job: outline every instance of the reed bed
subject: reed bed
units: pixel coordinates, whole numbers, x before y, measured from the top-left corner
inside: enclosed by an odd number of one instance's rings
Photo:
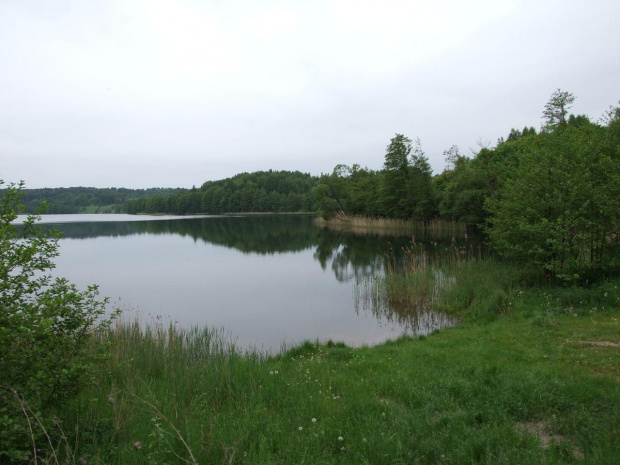
[[[357,234],[372,234],[382,236],[394,236],[427,234],[438,238],[463,237],[467,234],[466,226],[459,222],[439,219],[435,219],[425,222],[408,219],[378,218],[372,218],[363,216],[345,215],[340,215],[328,220],[319,217],[314,220],[317,226],[337,231],[346,231]]]
[[[467,234],[460,244],[454,236],[448,244],[434,241],[424,243],[416,241],[415,236],[409,245],[398,250],[390,250],[385,257],[385,270],[384,275],[361,281],[356,284],[354,295],[357,310],[370,311],[379,318],[384,317],[389,321],[395,321],[417,335],[427,333],[435,329],[456,324],[457,320],[456,314],[468,308],[474,300],[474,295],[480,294],[480,289],[487,287],[487,270],[496,274],[503,275],[502,266],[485,247],[468,242]]]

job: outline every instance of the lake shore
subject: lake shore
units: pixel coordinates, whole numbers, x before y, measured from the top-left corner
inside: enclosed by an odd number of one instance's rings
[[[308,342],[270,358],[254,353],[240,354],[210,330],[166,331],[161,328],[145,333],[125,324],[108,335],[113,353],[105,376],[81,396],[78,424],[65,423],[65,430],[91,431],[91,437],[78,452],[96,463],[150,463],[154,458],[180,464],[180,458],[201,463],[572,463],[611,463],[620,452],[616,439],[620,430],[620,379],[618,282],[607,282],[589,290],[524,288],[511,295],[510,310],[414,339],[406,337],[377,346],[354,349],[338,343],[321,344]]]

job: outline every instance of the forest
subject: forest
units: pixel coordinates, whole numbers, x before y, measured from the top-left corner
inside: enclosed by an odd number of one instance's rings
[[[197,213],[214,214],[245,212],[315,212],[315,201],[313,195],[313,190],[319,178],[297,171],[293,172],[268,170],[251,173],[242,173],[223,180],[205,182],[199,189],[195,188],[188,191],[180,191],[170,195],[159,195],[130,200],[126,205],[126,212],[131,214],[144,213],[193,214]]]
[[[168,196],[183,189],[173,188],[159,188],[137,189],[115,188],[73,187],[67,188],[51,188],[23,189],[22,198],[25,213],[35,213],[44,201],[47,205],[44,213],[55,214],[100,213],[120,213],[125,211],[125,205],[128,200],[157,195]]]

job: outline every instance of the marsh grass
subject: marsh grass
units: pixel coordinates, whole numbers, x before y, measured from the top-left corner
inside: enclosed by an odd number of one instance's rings
[[[355,308],[369,310],[378,317],[384,316],[389,320],[395,320],[406,327],[418,328],[415,334],[423,334],[434,329],[452,325],[460,318],[496,318],[499,314],[511,312],[511,294],[527,277],[520,271],[512,266],[500,262],[483,245],[468,243],[466,235],[461,243],[453,237],[449,243],[427,242],[422,243],[413,238],[410,245],[399,250],[390,250],[385,256],[385,274],[361,281],[355,285]]]

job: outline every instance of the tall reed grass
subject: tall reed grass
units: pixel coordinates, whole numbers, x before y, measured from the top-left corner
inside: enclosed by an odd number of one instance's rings
[[[340,215],[328,220],[318,217],[314,220],[317,226],[339,231],[346,231],[358,234],[370,233],[381,236],[396,236],[421,234],[430,234],[437,238],[464,237],[467,233],[466,226],[462,223],[447,220],[435,219],[425,222],[408,219],[378,218],[372,218],[364,216],[344,215]]]
[[[71,441],[81,450],[82,458],[88,463],[204,463],[204,448],[210,440],[213,417],[234,402],[242,404],[249,394],[256,394],[258,389],[256,382],[264,356],[257,352],[240,353],[222,330],[199,328],[182,329],[173,324],[144,325],[139,321],[121,320],[100,337],[110,347],[106,364],[97,383],[81,396],[79,404],[67,407],[82,413],[73,425],[64,424],[65,431],[75,431]]]
[[[524,275],[512,266],[501,262],[483,245],[470,243],[466,234],[460,243],[454,236],[448,244],[434,241],[422,243],[413,238],[410,245],[397,251],[391,249],[385,257],[385,275],[357,283],[355,291],[356,307],[371,311],[379,317],[383,315],[389,322],[393,320],[409,328],[413,328],[415,333],[423,334],[435,328],[455,324],[458,317],[477,317],[483,314],[496,314],[510,311],[510,293]]]

